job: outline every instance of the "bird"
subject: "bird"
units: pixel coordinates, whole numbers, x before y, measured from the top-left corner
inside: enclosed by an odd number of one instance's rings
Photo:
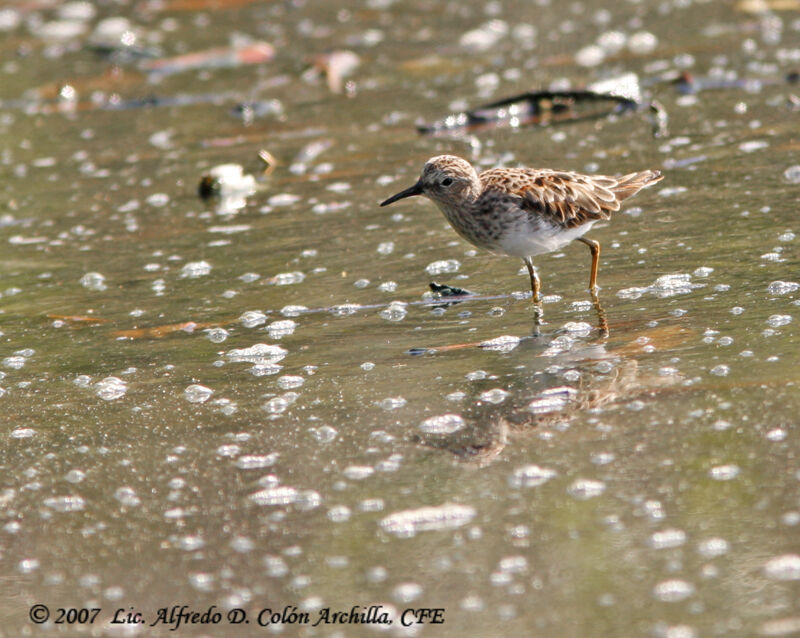
[[[661,180],[664,176],[657,170],[644,170],[617,177],[541,168],[492,168],[479,173],[468,161],[453,155],[442,155],[430,158],[424,165],[419,179],[415,184],[383,201],[380,206],[386,206],[409,197],[423,195],[435,203],[458,234],[469,243],[494,253],[522,258],[530,275],[532,302],[540,304],[540,279],[533,263],[533,257],[558,250],[572,241],[582,242],[590,248],[592,259],[589,290],[595,300],[598,292],[597,280],[600,252],[600,243],[584,236],[596,222],[610,219],[612,213],[619,211],[621,202]]]

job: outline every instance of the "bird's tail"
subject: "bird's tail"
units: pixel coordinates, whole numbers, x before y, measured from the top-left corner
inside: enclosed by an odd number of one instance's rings
[[[661,172],[657,170],[647,170],[626,175],[617,179],[617,184],[612,189],[620,202],[634,195],[642,189],[651,185],[663,179]]]

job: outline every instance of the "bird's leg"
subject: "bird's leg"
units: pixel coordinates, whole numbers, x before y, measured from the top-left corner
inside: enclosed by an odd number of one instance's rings
[[[590,247],[592,258],[592,264],[590,278],[590,284],[589,289],[594,298],[597,294],[597,276],[599,264],[600,248],[600,244],[596,241],[581,237],[576,239]]]
[[[532,302],[535,304],[539,304],[541,300],[539,295],[540,287],[540,280],[532,261],[531,257],[525,257],[524,261],[530,276],[532,292]]]
[[[524,261],[529,273],[530,277],[532,292],[532,302],[534,305],[534,336],[538,336],[539,332],[539,327],[543,322],[543,310],[539,293],[540,289],[540,280],[532,261],[531,257],[525,257]]]
[[[598,316],[598,328],[602,337],[608,337],[609,331],[606,313],[596,293],[592,291],[591,295],[593,304]]]

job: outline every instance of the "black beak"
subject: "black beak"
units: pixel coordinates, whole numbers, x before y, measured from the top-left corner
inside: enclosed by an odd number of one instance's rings
[[[387,199],[380,204],[381,207],[386,206],[404,198],[423,194],[423,189],[422,182],[421,180],[412,186],[398,193]]]

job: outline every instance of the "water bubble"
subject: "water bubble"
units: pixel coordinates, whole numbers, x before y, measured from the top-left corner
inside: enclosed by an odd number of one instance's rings
[[[589,323],[583,322],[573,322],[571,321],[564,324],[563,329],[565,332],[574,334],[578,336],[588,336],[594,328]]]
[[[349,303],[347,304],[342,304],[334,306],[330,309],[331,314],[341,317],[349,316],[355,314],[361,308],[360,304]]]
[[[432,262],[426,266],[426,272],[431,276],[448,273],[453,273],[459,270],[461,265],[460,262],[454,259],[442,260]]]
[[[338,433],[336,429],[328,425],[324,425],[320,427],[312,430],[312,432],[316,440],[321,443],[328,443],[333,441],[336,437]]]
[[[689,582],[677,579],[662,581],[654,587],[653,594],[655,598],[663,602],[680,602],[691,596],[695,591],[695,587]]]
[[[96,272],[90,272],[83,275],[80,280],[80,284],[84,287],[91,290],[100,291],[106,290],[107,288],[105,276]]]
[[[362,480],[373,475],[375,471],[373,467],[369,466],[362,466],[350,465],[342,471],[345,477],[351,480]]]
[[[626,43],[627,39],[627,35],[620,31],[613,30],[602,33],[597,39],[597,43],[607,54],[614,55],[623,49]]]
[[[24,366],[26,362],[26,358],[21,356],[9,356],[4,358],[2,362],[4,366],[15,370],[19,370]]]
[[[787,436],[786,430],[781,428],[774,428],[767,432],[765,436],[769,441],[777,442],[785,440]]]
[[[297,323],[289,318],[284,320],[278,320],[269,324],[266,329],[271,338],[278,339],[293,334],[296,328]]]
[[[645,55],[654,51],[658,44],[658,41],[655,35],[646,31],[638,31],[640,32],[633,33],[628,40],[628,48],[632,53],[640,55]]]
[[[299,492],[296,488],[288,486],[276,486],[263,489],[250,495],[250,499],[254,501],[257,505],[264,506],[274,506],[291,504],[297,500],[299,496]]]
[[[34,558],[22,559],[18,564],[17,568],[20,573],[27,574],[36,571],[40,566],[40,561]]]
[[[133,488],[126,486],[117,489],[114,494],[114,498],[118,500],[123,506],[130,507],[138,507],[141,503],[140,499]]]
[[[508,34],[509,28],[507,23],[498,19],[494,19],[484,23],[474,29],[467,31],[461,35],[459,42],[460,46],[469,51],[474,52],[488,51],[490,49]]]
[[[245,328],[254,328],[264,324],[267,318],[266,314],[257,310],[251,310],[243,313],[238,319]]]
[[[653,293],[662,298],[669,297],[681,294],[686,294],[699,287],[699,284],[692,284],[690,274],[671,274],[659,277],[649,288]]]
[[[710,370],[710,374],[717,376],[727,376],[730,371],[730,367],[723,364],[721,364],[714,367]]]
[[[686,540],[686,535],[684,531],[679,529],[667,529],[652,534],[650,538],[650,545],[655,549],[662,549],[678,547],[684,544]]]
[[[278,460],[279,454],[276,452],[264,455],[242,455],[237,458],[236,465],[239,469],[243,469],[247,470],[252,469],[261,469],[272,466]]]
[[[408,311],[406,302],[397,301],[393,301],[385,308],[379,312],[379,316],[384,319],[390,321],[400,321],[406,317]]]
[[[296,317],[309,310],[306,306],[298,305],[287,305],[282,308],[280,312],[284,317]]]
[[[232,362],[245,362],[264,365],[276,363],[284,358],[289,352],[280,346],[260,343],[247,348],[239,349],[232,349],[224,354]]]
[[[579,66],[588,67],[592,67],[600,65],[605,58],[605,51],[601,46],[595,45],[588,45],[578,50],[575,54],[575,61]]]
[[[204,330],[206,335],[207,339],[213,343],[221,343],[225,341],[228,337],[230,333],[223,328],[218,327],[216,328],[209,328]]]
[[[299,395],[293,392],[288,392],[280,396],[274,397],[267,401],[262,407],[267,412],[274,415],[280,414],[284,412],[295,402]]]
[[[114,400],[124,396],[128,388],[127,384],[124,380],[111,376],[103,379],[95,384],[95,393],[102,399],[108,401]]]
[[[390,241],[388,242],[383,242],[378,245],[377,250],[378,254],[386,255],[390,254],[394,251],[395,247],[395,243]]]
[[[81,496],[75,495],[69,495],[65,496],[45,498],[43,502],[46,507],[57,511],[65,513],[84,510],[85,506],[85,501]]]
[[[305,274],[298,271],[283,273],[276,274],[272,279],[275,285],[279,285],[280,286],[297,284],[301,283],[305,278]]]
[[[791,183],[800,184],[800,165],[794,165],[789,167],[784,171],[783,175],[784,179],[785,179]]]
[[[427,531],[447,530],[457,528],[467,524],[474,518],[477,512],[473,507],[465,505],[447,503],[440,506],[432,506],[400,511],[391,514],[380,520],[380,526],[385,532],[402,537],[411,537],[420,532]]]
[[[425,420],[419,425],[419,429],[424,432],[430,434],[451,434],[461,429],[466,425],[463,418],[457,414],[446,414],[432,417]]]
[[[465,376],[466,380],[473,381],[481,380],[485,379],[488,375],[487,371],[481,370],[478,370],[467,373]]]
[[[759,629],[759,635],[764,636],[785,636],[796,635],[800,630],[800,618],[796,617],[787,617],[766,621],[762,623]]]
[[[297,202],[301,199],[298,195],[286,193],[282,193],[271,196],[268,200],[268,204],[273,207],[284,206],[289,206]]]
[[[773,281],[768,285],[767,290],[770,294],[777,295],[782,295],[795,292],[800,289],[800,283],[795,282]]]
[[[388,397],[380,401],[378,404],[381,408],[388,411],[400,408],[406,405],[407,401],[404,397],[400,396],[396,397]]]
[[[212,396],[214,391],[210,388],[199,384],[192,384],[185,389],[184,396],[187,401],[194,403],[202,403],[208,400]]]
[[[543,484],[558,474],[555,470],[550,469],[531,464],[532,465],[526,465],[516,469],[509,478],[508,483],[512,488],[535,487]]]
[[[725,539],[714,537],[701,541],[698,545],[697,550],[699,554],[707,558],[711,558],[726,554],[730,549],[730,545]]]
[[[239,445],[233,444],[226,444],[218,447],[216,451],[217,456],[224,457],[233,458],[239,455],[241,448]]]
[[[769,146],[769,142],[765,140],[752,140],[750,141],[744,142],[739,145],[739,149],[743,152],[754,152],[761,149],[765,148]]]
[[[204,261],[189,262],[183,266],[180,272],[180,278],[197,278],[208,275],[212,269],[211,265],[208,262]]]
[[[606,487],[605,483],[599,480],[585,479],[577,479],[568,487],[567,491],[570,495],[579,500],[587,500],[599,496],[605,491]]]
[[[344,505],[338,505],[329,509],[327,515],[330,520],[335,523],[345,522],[351,518],[351,512],[350,508]]]
[[[709,471],[710,478],[721,481],[725,481],[735,479],[740,473],[740,468],[734,464],[729,464],[727,465],[723,465],[712,467]]]
[[[277,383],[281,389],[286,390],[297,388],[303,385],[305,381],[304,377],[293,375],[285,375],[278,378]]]
[[[283,368],[281,365],[268,363],[255,363],[249,370],[250,374],[257,377],[268,376],[279,373]]]
[[[498,404],[503,402],[508,397],[510,393],[502,388],[495,388],[483,392],[478,396],[479,400],[494,404]]]
[[[787,554],[770,559],[764,566],[764,572],[767,577],[774,580],[788,581],[789,580],[800,580],[800,555],[794,554]]]
[[[568,386],[562,386],[546,390],[528,404],[527,410],[533,414],[538,415],[546,414],[563,411],[577,398],[578,391],[573,388]]]
[[[401,583],[392,590],[392,597],[397,602],[407,604],[419,598],[423,592],[423,587],[416,583]]]
[[[515,336],[503,335],[480,343],[479,348],[500,352],[509,352],[517,347],[520,342],[520,338]]]
[[[86,474],[81,470],[77,469],[73,469],[65,474],[64,479],[71,483],[75,484],[79,483],[84,480]]]
[[[792,322],[792,316],[788,315],[774,314],[769,317],[766,321],[767,324],[773,328],[784,326]]]

